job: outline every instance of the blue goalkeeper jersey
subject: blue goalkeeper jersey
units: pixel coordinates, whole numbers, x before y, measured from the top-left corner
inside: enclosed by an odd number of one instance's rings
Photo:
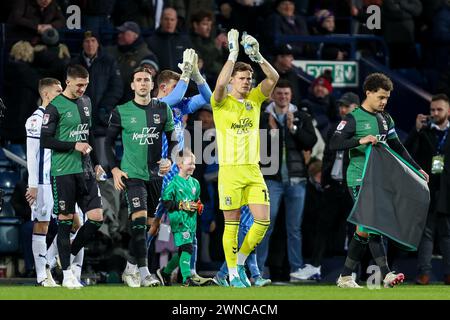
[[[200,94],[187,98],[182,98],[187,90],[187,83],[183,81],[179,81],[177,85],[171,94],[161,99],[162,102],[166,102],[171,108],[173,113],[174,129],[174,133],[176,136],[178,142],[178,146],[177,150],[180,151],[184,148],[184,135],[183,116],[187,114],[191,114],[197,111],[204,105],[208,103],[212,93],[207,83],[198,86]],[[175,175],[177,175],[179,171],[178,167],[175,162],[168,173],[164,176],[162,190],[164,190],[168,183],[170,183]],[[163,135],[162,148],[162,158],[168,158],[168,138],[171,138]],[[161,217],[166,212],[160,202],[156,210],[156,216]]]

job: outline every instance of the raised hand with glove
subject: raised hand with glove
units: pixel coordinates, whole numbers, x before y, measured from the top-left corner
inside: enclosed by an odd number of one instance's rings
[[[257,40],[252,36],[244,32],[241,39],[241,44],[244,48],[245,53],[247,54],[252,61],[257,63],[261,63],[265,60],[259,51],[259,44]]]
[[[202,75],[201,75],[198,64],[198,55],[196,52],[194,55],[193,68],[191,76],[191,79],[198,85],[204,84],[206,82]]]
[[[196,54],[194,49],[189,48],[189,49],[184,50],[183,55],[183,61],[182,63],[178,65],[182,72],[180,79],[188,83],[189,83],[190,78],[193,71],[194,65],[194,58]]]
[[[228,45],[229,53],[228,60],[230,60],[234,62],[237,60],[239,52],[239,32],[235,29],[231,29],[228,33]]]

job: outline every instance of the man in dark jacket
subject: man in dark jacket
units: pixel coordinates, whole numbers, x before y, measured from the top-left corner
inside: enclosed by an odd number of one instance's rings
[[[314,80],[310,87],[307,98],[301,101],[300,107],[302,110],[306,109],[317,122],[317,127],[325,141],[329,129],[332,123],[338,120],[337,108],[335,100],[332,94],[333,89],[332,87],[331,80],[327,74],[323,74]]]
[[[127,21],[117,28],[119,32],[117,40],[117,46],[108,47],[108,53],[112,55],[117,61],[122,79],[123,85],[123,94],[120,103],[126,102],[130,100],[134,97],[134,93],[129,85],[132,80],[132,76],[134,71],[144,59],[149,59],[158,63],[158,60],[153,52],[149,50],[149,49],[141,36],[141,30],[137,23],[131,21]]]
[[[305,195],[307,171],[302,151],[311,150],[317,140],[312,122],[312,118],[306,113],[297,109],[295,105],[291,104],[292,94],[291,84],[284,80],[280,80],[275,87],[272,96],[273,102],[268,105],[261,118],[261,129],[267,129],[268,134],[267,141],[267,148],[268,154],[278,154],[276,172],[273,172],[274,163],[269,167],[263,165],[262,169],[270,195],[270,225],[264,238],[258,247],[257,255],[259,269],[263,271],[268,254],[270,236],[273,230],[282,197],[286,204],[286,224],[288,243],[288,256],[291,272],[291,280],[296,281],[295,274],[303,265],[301,227]],[[270,139],[272,135],[278,138],[275,145],[271,144]],[[280,151],[274,150],[277,144]]]
[[[432,101],[430,107],[430,116],[419,114],[416,119],[416,126],[410,134],[405,144],[411,154],[417,162],[426,172],[430,172],[429,186],[431,202],[427,218],[427,221],[418,250],[418,265],[419,273],[415,283],[425,285],[430,283],[430,275],[432,267],[431,261],[435,236],[439,243],[444,265],[444,275],[446,284],[450,284],[450,216],[445,208],[439,208],[439,202],[443,200],[448,201],[448,190],[444,187],[441,191],[441,178],[445,184],[448,184],[444,177],[449,177],[444,174],[445,168],[445,163],[449,163],[447,156],[450,146],[448,142],[448,136],[450,124],[448,119],[449,113],[449,98],[444,94],[439,94],[432,97]]]
[[[40,41],[40,35],[46,30],[50,28],[60,29],[65,26],[65,19],[63,14],[56,1],[48,0],[18,0],[14,2],[14,6],[8,20],[9,23],[15,26],[12,37],[18,40],[28,40],[34,45]]]
[[[113,57],[106,53],[100,45],[98,36],[90,30],[84,33],[83,49],[80,55],[71,61],[75,64],[79,64],[83,66],[89,71],[90,77],[90,81],[85,94],[91,98],[93,122],[93,127],[95,138],[95,148],[101,165],[107,168],[107,162],[105,150],[105,135],[108,124],[109,117],[112,110],[118,103],[122,96],[123,90],[123,85],[118,66]]]
[[[213,22],[213,12],[206,10],[199,10],[193,14],[191,18],[192,22],[192,28],[190,36],[193,46],[199,56],[203,61],[203,70],[205,70],[207,80],[212,81],[216,81],[218,75],[223,65],[223,53],[221,49],[216,46],[216,42],[211,35]]]
[[[175,9],[167,6],[163,11],[161,18],[161,26],[156,31],[148,40],[148,48],[157,54],[160,69],[163,70],[167,69],[172,70],[178,70],[178,65],[182,60],[183,51],[188,48],[192,47],[191,43],[188,36],[182,34],[177,31],[177,13]]]

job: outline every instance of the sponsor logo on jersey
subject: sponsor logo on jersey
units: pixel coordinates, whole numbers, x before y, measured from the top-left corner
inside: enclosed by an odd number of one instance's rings
[[[87,141],[87,136],[89,133],[88,124],[79,124],[78,126],[77,124],[77,129],[75,130],[70,131],[69,136],[71,138],[75,138],[76,141]]]
[[[43,125],[47,125],[49,121],[50,115],[48,114],[44,114],[43,119]]]
[[[156,124],[160,124],[160,115],[158,114],[154,114],[153,117],[153,122]]]
[[[226,196],[225,199],[225,203],[227,206],[231,206],[232,204],[232,200],[230,196]]]
[[[386,134],[377,134],[376,137],[379,142],[385,142],[386,140]]]
[[[59,201],[58,204],[61,211],[65,211],[65,207],[66,209],[65,205],[65,201]]]
[[[140,207],[140,199],[138,197],[134,197],[133,199],[132,197],[132,204],[134,208],[136,208]]]
[[[342,120],[337,127],[337,130],[340,131],[344,128],[347,123],[347,121]]]
[[[157,132],[155,133],[156,128],[154,127],[144,127],[141,133],[133,133],[133,135],[132,139],[135,140],[139,140],[139,144],[142,145],[149,144],[147,145],[153,144],[153,139],[159,139],[159,134],[161,133]]]
[[[242,118],[244,119],[239,119],[239,123],[232,123],[231,128],[237,130],[237,134],[249,133],[249,128],[251,128],[253,127],[253,123],[251,119],[250,121],[250,118]]]

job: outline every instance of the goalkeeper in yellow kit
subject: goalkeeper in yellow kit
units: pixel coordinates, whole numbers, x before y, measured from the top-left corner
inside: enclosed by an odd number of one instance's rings
[[[246,275],[244,266],[246,258],[263,238],[270,223],[269,200],[268,190],[259,167],[259,124],[261,104],[269,97],[279,78],[278,72],[262,57],[259,51],[259,44],[255,38],[244,33],[241,43],[250,59],[254,62],[259,64],[266,77],[257,87],[252,89],[252,82],[253,70],[250,65],[242,62],[236,62],[239,51],[239,34],[237,30],[233,29],[228,32],[228,47],[230,52],[228,59],[220,73],[211,99],[211,103],[216,129],[219,163],[218,192],[219,190],[220,209],[224,211],[225,225],[223,239],[223,246],[229,273],[230,286],[235,287],[249,287],[250,283]],[[254,221],[238,251],[238,242],[237,238],[240,218],[240,207],[248,205],[254,217]],[[227,92],[227,86],[231,84],[231,92]]]

